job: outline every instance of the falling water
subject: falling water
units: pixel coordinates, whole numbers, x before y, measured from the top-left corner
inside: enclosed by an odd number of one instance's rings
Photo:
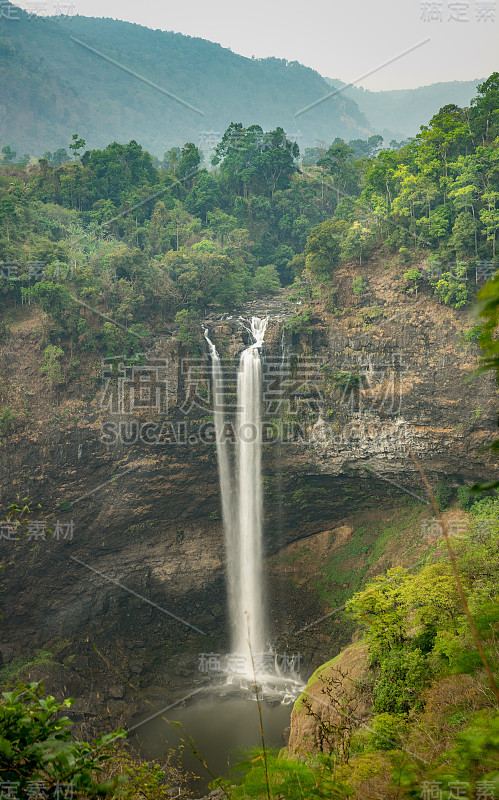
[[[230,460],[229,443],[225,428],[225,415],[222,366],[215,346],[208,337],[208,330],[205,328],[204,335],[209,347],[212,363],[213,408],[217,448],[216,446],[218,468],[222,499],[222,511],[224,530],[230,533],[229,542],[230,546],[229,550],[232,554],[235,522],[234,493]]]
[[[237,571],[239,586],[238,601],[236,609],[234,649],[238,653],[244,654],[249,666],[248,627],[249,621],[251,647],[253,655],[263,653],[266,645],[264,612],[263,606],[262,553],[262,514],[261,437],[262,372],[260,352],[263,342],[268,320],[253,317],[251,321],[251,331],[254,341],[241,355],[238,375],[237,392],[238,414],[236,432],[237,475],[238,487],[238,564]]]
[[[241,354],[237,382],[237,418],[235,428],[236,452],[234,465],[231,450],[229,433],[226,423],[222,365],[219,356],[205,329],[204,333],[211,355],[215,431],[227,560],[228,594],[232,653],[243,657],[235,675],[228,675],[229,680],[239,680],[241,687],[253,680],[252,658],[266,653],[267,639],[264,608],[262,535],[263,531],[263,510],[261,464],[262,418],[262,375],[261,352],[268,320],[253,316],[249,330],[254,342]],[[264,690],[279,691],[283,702],[293,702],[304,687],[293,661],[293,672],[283,675],[275,656],[274,667],[256,667],[256,674]],[[251,650],[248,643],[248,625]]]
[[[230,455],[230,444],[225,425],[225,407],[223,385],[223,375],[221,361],[215,346],[209,339],[207,329],[203,333],[209,347],[212,363],[212,384],[217,460],[222,502],[222,515],[225,540],[227,563],[227,575],[229,610],[232,644],[235,640],[236,628],[236,617],[235,610],[238,604],[239,583],[238,568],[237,502],[237,497],[233,480],[233,471]]]
[[[261,412],[262,376],[260,352],[263,342],[268,320],[252,317],[250,331],[254,341],[241,355],[237,383],[236,462],[236,485],[234,485],[228,438],[226,434],[222,368],[219,356],[205,329],[204,334],[211,353],[215,429],[217,445],[217,457],[222,499],[222,511],[226,543],[229,605],[232,653],[244,656],[247,674],[251,677],[251,662],[248,641],[248,624],[253,655],[263,653],[266,643],[263,605],[262,572],[262,490],[261,467]]]

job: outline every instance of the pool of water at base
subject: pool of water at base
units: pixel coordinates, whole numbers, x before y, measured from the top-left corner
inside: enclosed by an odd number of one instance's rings
[[[159,716],[141,725],[136,729],[136,740],[144,757],[161,763],[168,751],[181,746],[179,735],[192,737],[199,753],[215,776],[227,776],[230,767],[242,760],[242,751],[261,745],[257,699],[250,696],[222,698],[210,696],[192,702],[184,707],[177,707],[164,714],[170,722],[179,721],[185,730],[173,729]],[[274,703],[269,705],[264,698],[261,703],[263,727],[266,747],[281,749],[284,745],[283,731],[289,726],[292,704]],[[212,779],[187,747],[182,747],[177,764],[198,777],[189,781],[190,787],[198,797],[204,794]]]

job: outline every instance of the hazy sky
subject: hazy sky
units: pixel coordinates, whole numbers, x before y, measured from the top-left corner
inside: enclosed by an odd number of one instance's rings
[[[351,82],[374,70],[374,74],[359,81],[358,85],[371,89],[410,88],[439,81],[462,80],[485,77],[499,68],[499,0],[362,0],[307,0],[245,0],[188,0],[184,4],[171,0],[59,0],[61,10],[57,11],[57,0],[21,0],[17,5],[42,14],[62,13],[72,3],[69,12],[87,16],[110,17],[137,23],[152,28],[171,30],[217,42],[243,55],[259,57],[274,56],[298,61],[314,68],[323,75]],[[431,40],[407,54],[401,54],[428,38]],[[381,66],[399,55],[393,63]]]

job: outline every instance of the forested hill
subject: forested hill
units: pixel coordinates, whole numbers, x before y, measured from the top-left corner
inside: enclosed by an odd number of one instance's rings
[[[369,135],[369,124],[354,101],[343,95],[330,99],[297,118],[294,113],[330,92],[330,87],[317,72],[298,63],[272,58],[254,60],[240,56],[209,41],[114,20],[80,17],[40,18],[4,3],[0,27],[0,79],[3,95],[0,106],[0,142],[14,147],[18,151],[40,156],[45,150],[65,146],[76,129],[91,147],[105,146],[111,140],[126,141],[134,138],[152,153],[161,157],[168,147],[190,141],[199,144],[201,131],[215,131],[221,135],[234,119],[249,124],[256,122],[268,130],[281,125],[289,134],[302,133],[301,147],[314,145],[316,138],[331,142],[337,136],[348,139]],[[203,112],[198,113],[111,63],[101,56],[110,58]],[[76,42],[75,38],[91,47],[93,51]]]
[[[342,92],[346,96],[355,101],[375,131],[383,136],[388,143],[392,139],[399,140],[414,136],[418,133],[421,125],[429,122],[442,106],[452,103],[460,107],[467,107],[474,96],[480,79],[466,81],[441,82],[412,89],[381,91],[370,91],[359,86],[352,86]],[[338,79],[324,78],[332,87],[339,88],[347,86],[344,82]]]

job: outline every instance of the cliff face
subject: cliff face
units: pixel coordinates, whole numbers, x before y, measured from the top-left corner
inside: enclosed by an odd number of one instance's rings
[[[228,652],[223,537],[209,390],[210,365],[203,355],[194,358],[170,335],[149,341],[143,357],[120,372],[119,360],[103,365],[90,354],[82,357],[77,377],[57,394],[40,378],[38,345],[43,319],[27,309],[0,350],[9,401],[17,412],[17,430],[2,438],[0,483],[4,508],[18,497],[43,505],[33,516],[55,532],[1,543],[4,571],[1,590],[4,659],[46,648],[54,654],[53,681],[79,697],[81,714],[128,719],[145,708],[127,687],[127,681],[167,703],[213,677],[198,670],[200,654]],[[307,544],[319,559],[310,570],[351,539],[347,523],[354,516],[386,515],[407,497],[404,489],[421,498],[420,507],[430,517],[423,486],[402,442],[408,440],[434,484],[443,479],[454,485],[492,477],[495,468],[490,455],[481,450],[495,435],[495,387],[489,375],[468,383],[462,381],[476,366],[478,346],[463,343],[461,332],[473,323],[465,315],[437,305],[433,299],[408,300],[381,268],[369,276],[369,292],[355,307],[331,315],[319,297],[300,331],[283,335],[282,324],[290,318],[289,304],[274,303],[266,344],[265,418],[268,434],[264,447],[265,525],[270,604],[275,637],[281,649],[302,647],[309,670],[325,659],[331,647],[330,631],[300,644],[292,633],[330,608],[330,600],[288,568],[295,548]],[[228,377],[248,337],[238,319],[209,320],[210,335],[225,358]],[[351,275],[346,271],[338,273],[338,307],[358,303],[349,293]],[[154,379],[144,377],[144,363],[154,366]],[[241,315],[262,310],[253,303]],[[32,666],[34,677],[48,668]]]
[[[305,691],[296,702],[291,715],[290,733],[287,747],[290,755],[300,757],[305,753],[328,751],[329,747],[348,732],[366,722],[372,709],[372,702],[367,691],[362,691],[363,683],[367,678],[367,646],[361,642],[356,642],[345,649],[339,655],[316,670],[309,680]],[[330,741],[324,741],[324,731],[330,731]]]

